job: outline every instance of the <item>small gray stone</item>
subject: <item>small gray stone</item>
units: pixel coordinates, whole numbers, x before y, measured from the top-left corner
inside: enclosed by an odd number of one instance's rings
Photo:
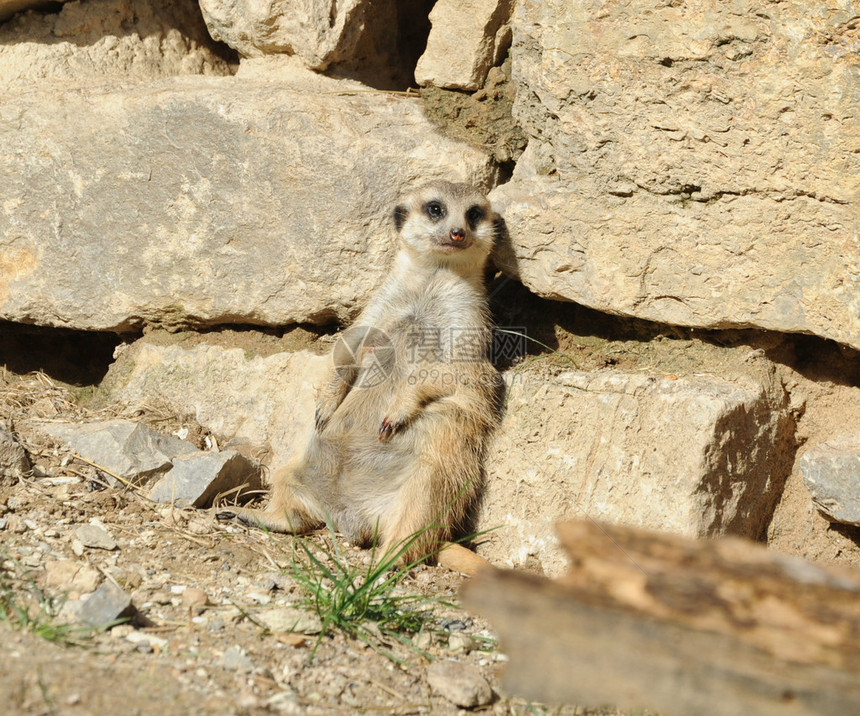
[[[464,708],[473,708],[488,704],[492,701],[493,693],[489,684],[477,668],[468,664],[452,661],[434,662],[427,670],[427,681],[433,690],[457,706]]]
[[[97,525],[90,524],[78,526],[75,530],[75,534],[78,540],[86,547],[108,550],[113,550],[117,548],[117,543],[112,536],[107,533],[103,528]]]
[[[420,650],[427,650],[433,645],[433,636],[431,632],[427,631],[421,631],[413,637],[412,642],[415,647]]]
[[[131,597],[113,583],[108,581],[103,584],[84,602],[77,615],[77,620],[87,626],[99,629],[105,629],[120,619],[131,619],[135,615],[137,610],[132,603]]]
[[[860,435],[844,435],[835,438],[806,452],[798,461],[804,483],[811,495],[816,507],[832,521],[853,525],[860,525]]]
[[[261,469],[258,464],[234,450],[228,450],[221,452],[206,452],[175,458],[172,469],[150,490],[149,498],[157,502],[174,502],[181,501],[189,505],[200,508],[210,506],[216,495],[241,487],[238,497],[248,491],[262,490]]]

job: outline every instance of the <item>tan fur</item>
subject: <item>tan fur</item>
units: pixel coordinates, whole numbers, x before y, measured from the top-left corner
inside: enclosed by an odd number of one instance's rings
[[[401,245],[390,276],[371,298],[367,306],[334,352],[340,370],[333,367],[318,399],[315,429],[304,451],[273,474],[271,498],[265,511],[232,508],[228,511],[249,524],[259,524],[271,530],[299,533],[321,526],[330,518],[335,528],[354,541],[366,543],[377,537],[383,552],[395,548],[416,532],[424,531],[401,559],[405,564],[435,553],[464,528],[479,498],[483,480],[483,459],[491,433],[498,421],[499,376],[487,359],[490,337],[483,273],[499,219],[485,198],[473,187],[436,181],[407,196],[394,212]],[[374,362],[385,365],[387,377],[379,383],[373,372]],[[345,367],[343,356],[358,355],[353,368]],[[362,327],[372,327],[383,333],[366,334]],[[444,216],[433,216],[443,206]]]

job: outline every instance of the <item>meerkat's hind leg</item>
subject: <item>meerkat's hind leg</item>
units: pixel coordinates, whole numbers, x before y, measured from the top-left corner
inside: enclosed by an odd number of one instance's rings
[[[438,467],[431,464],[422,463],[415,474],[401,487],[395,504],[389,514],[384,515],[380,523],[380,554],[387,557],[399,552],[398,561],[403,565],[411,565],[426,559],[434,562],[440,550],[450,542],[453,525],[460,522],[460,514],[463,510],[463,495],[458,495],[452,499],[447,498],[437,483]]]
[[[216,517],[223,520],[234,518],[249,526],[253,526],[276,532],[301,534],[316,528],[325,523],[325,510],[303,485],[299,484],[294,476],[301,460],[295,459],[273,474],[271,495],[268,506],[264,510],[240,507],[219,507],[216,513]]]
[[[220,507],[216,513],[216,517],[220,520],[235,518],[244,524],[251,527],[258,527],[269,531],[283,533],[301,534],[315,528],[315,524],[310,523],[307,518],[303,515],[285,510],[281,511],[275,511],[269,508],[263,510],[241,507]]]

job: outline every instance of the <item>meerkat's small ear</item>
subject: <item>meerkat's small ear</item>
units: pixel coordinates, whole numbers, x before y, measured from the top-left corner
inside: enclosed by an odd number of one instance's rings
[[[494,228],[494,235],[495,243],[498,244],[507,239],[508,235],[508,231],[506,223],[503,217],[497,214],[493,222]]]
[[[404,205],[397,205],[393,211],[393,220],[397,231],[399,232],[406,220],[408,213],[408,208]]]

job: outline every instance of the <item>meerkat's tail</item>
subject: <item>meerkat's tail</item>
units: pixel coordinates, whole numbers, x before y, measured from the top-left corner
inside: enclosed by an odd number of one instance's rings
[[[460,544],[446,542],[436,556],[437,563],[449,569],[472,576],[485,569],[493,567],[488,561]]]

